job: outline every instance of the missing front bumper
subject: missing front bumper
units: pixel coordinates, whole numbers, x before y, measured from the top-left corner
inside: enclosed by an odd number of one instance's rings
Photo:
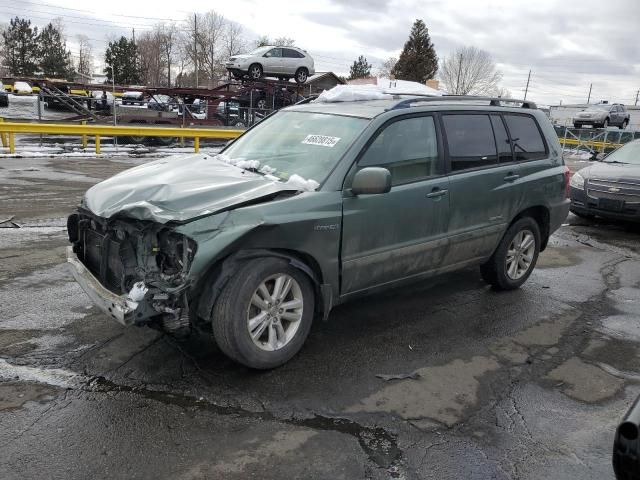
[[[73,247],[67,247],[67,261],[71,268],[71,272],[77,282],[98,308],[110,317],[122,325],[129,326],[134,324],[139,303],[130,300],[125,296],[117,295],[104,287],[98,280],[84,265],[73,251]]]

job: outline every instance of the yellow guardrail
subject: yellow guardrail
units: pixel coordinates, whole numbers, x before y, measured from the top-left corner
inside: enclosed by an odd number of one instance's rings
[[[241,135],[245,130],[215,128],[217,129],[144,126],[139,125],[133,126],[125,126],[73,124],[49,124],[27,123],[4,122],[0,118],[0,137],[4,147],[9,147],[10,153],[15,153],[15,134],[31,133],[53,135],[76,135],[81,136],[84,149],[87,145],[87,138],[92,136],[95,140],[95,148],[96,154],[100,154],[102,137],[132,136],[157,137],[193,138],[195,153],[199,152],[200,139],[232,139]]]
[[[575,145],[579,145],[588,146],[601,149],[602,148],[620,148],[623,144],[619,143],[605,142],[601,141],[589,140],[581,140],[573,138],[560,138],[560,143],[564,144]],[[1,123],[0,126],[1,129]]]

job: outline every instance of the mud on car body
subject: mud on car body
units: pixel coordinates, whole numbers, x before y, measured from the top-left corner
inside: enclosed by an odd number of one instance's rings
[[[245,133],[217,155],[194,155],[159,160],[130,169],[90,188],[69,221],[70,250],[67,256],[76,279],[101,310],[125,325],[154,325],[174,333],[184,333],[197,326],[211,329],[217,344],[228,357],[253,368],[271,368],[286,362],[302,347],[314,318],[327,317],[332,307],[351,298],[471,265],[480,265],[484,280],[500,289],[515,289],[526,281],[551,233],[560,226],[568,213],[567,176],[554,130],[540,111],[456,99],[390,98],[353,102],[311,102],[279,111]]]

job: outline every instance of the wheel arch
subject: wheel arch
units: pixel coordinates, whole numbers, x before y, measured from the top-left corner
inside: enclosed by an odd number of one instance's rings
[[[321,315],[326,320],[332,305],[332,291],[329,285],[323,283],[322,271],[317,260],[307,253],[290,249],[266,248],[249,248],[238,250],[225,257],[212,262],[202,280],[194,290],[194,294],[197,298],[197,316],[208,323],[211,319],[213,308],[223,288],[244,262],[257,258],[272,257],[286,259],[291,266],[303,272],[310,280],[313,286],[316,297],[315,307],[317,315]],[[201,295],[206,292],[210,292],[205,298]]]
[[[541,205],[530,207],[522,211],[515,216],[509,226],[510,226],[521,218],[530,217],[534,219],[540,228],[541,240],[541,245],[540,250],[541,252],[545,250],[547,246],[550,234],[550,212],[548,208]]]

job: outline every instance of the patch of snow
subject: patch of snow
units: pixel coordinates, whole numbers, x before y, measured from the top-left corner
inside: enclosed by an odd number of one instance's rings
[[[54,368],[50,369],[11,364],[4,359],[0,359],[0,379],[7,380],[12,380],[17,379],[24,381],[36,382],[64,388],[70,387],[86,381],[85,377],[74,372],[62,369]]]
[[[376,85],[337,85],[331,89],[323,91],[315,101],[316,102],[324,103],[345,102],[392,99],[391,95],[384,92],[382,88]]]
[[[240,168],[247,169],[252,169],[257,170],[260,166],[260,162],[257,160],[239,160],[235,165]]]
[[[276,169],[271,167],[267,165],[263,165],[258,171],[267,175],[270,175],[276,172]]]
[[[292,174],[289,178],[286,183],[286,184],[291,186],[302,191],[315,191],[319,187],[319,183],[311,179],[306,179],[296,174]]]

